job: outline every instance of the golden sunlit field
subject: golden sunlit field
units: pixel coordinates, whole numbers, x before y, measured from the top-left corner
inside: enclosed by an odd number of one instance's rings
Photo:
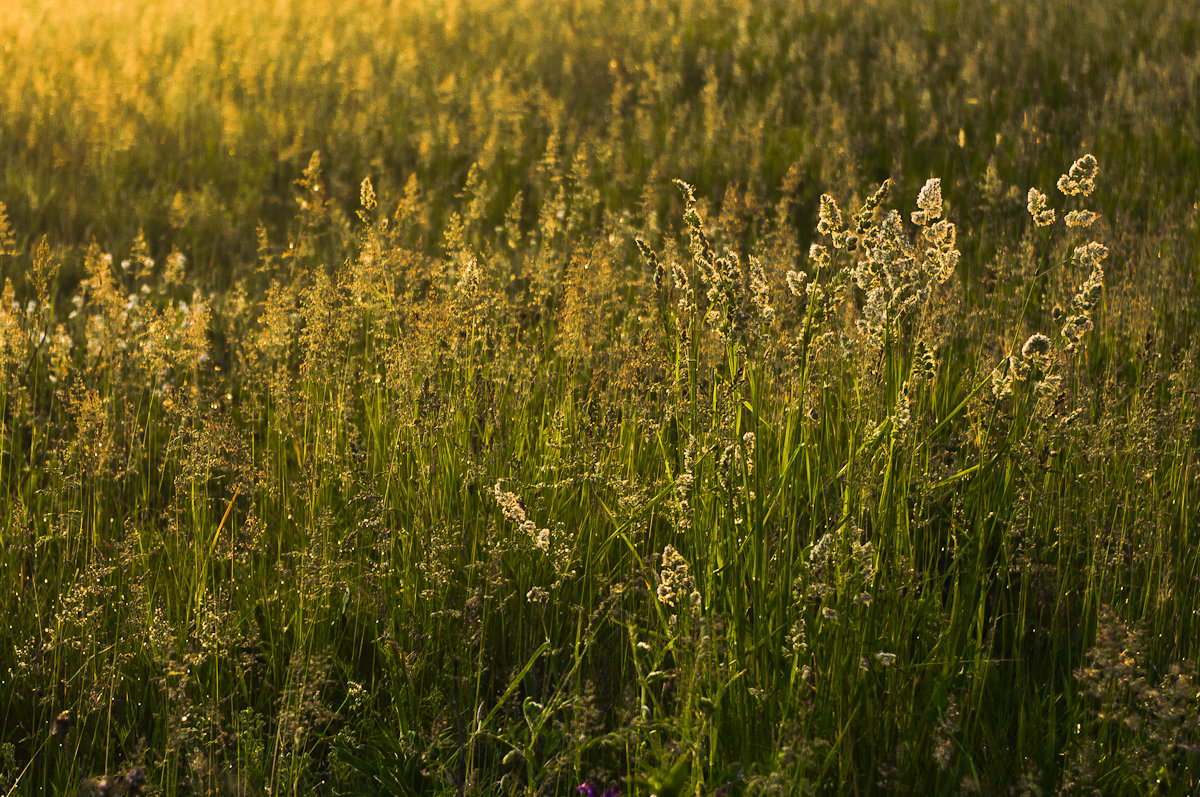
[[[864,795],[1190,795],[1200,790],[1200,344],[1200,17],[1189,0],[858,0],[464,0],[110,0],[5,0],[0,18],[0,795]]]

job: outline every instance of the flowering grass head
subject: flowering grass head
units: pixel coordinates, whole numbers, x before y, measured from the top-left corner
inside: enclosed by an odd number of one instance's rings
[[[1090,154],[1085,154],[1074,162],[1066,174],[1062,175],[1057,182],[1058,189],[1066,196],[1090,196],[1095,187],[1095,181],[1098,171],[1098,164],[1096,158]]]

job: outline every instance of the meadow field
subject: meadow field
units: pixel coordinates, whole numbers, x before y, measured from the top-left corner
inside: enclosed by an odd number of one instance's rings
[[[106,0],[3,0],[0,20],[0,795],[867,795],[1188,795],[1200,792],[1200,135],[1200,14],[1191,0],[563,0]]]

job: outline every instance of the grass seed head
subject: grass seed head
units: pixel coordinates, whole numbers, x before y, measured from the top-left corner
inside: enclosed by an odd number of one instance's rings
[[[804,284],[806,279],[804,272],[797,272],[790,269],[786,274],[785,280],[790,294],[794,297],[801,299],[805,296]]]
[[[1082,228],[1089,227],[1095,220],[1098,216],[1094,212],[1087,210],[1077,210],[1067,212],[1064,216],[1064,221],[1067,227]]]
[[[376,196],[373,186],[369,177],[365,177],[360,184],[360,204],[365,211],[371,211],[375,209],[376,205]]]
[[[841,232],[843,223],[841,213],[833,197],[828,194],[823,194],[820,198],[819,217],[817,228],[818,232],[824,235],[834,235]]]
[[[1030,188],[1027,195],[1027,208],[1036,225],[1040,227],[1052,225],[1056,218],[1056,212],[1047,206],[1047,196],[1036,188]]]
[[[13,256],[17,254],[15,236],[8,217],[6,205],[0,201],[0,256],[6,255]]]
[[[1077,350],[1082,343],[1083,336],[1095,327],[1092,321],[1088,315],[1073,315],[1068,317],[1067,321],[1063,326],[1060,331],[1066,342],[1065,349],[1069,352]]]
[[[1023,345],[1021,351],[1022,356],[1027,360],[1045,358],[1050,354],[1052,347],[1050,339],[1040,333],[1036,333],[1029,337]]]
[[[1057,182],[1057,187],[1066,196],[1089,196],[1094,189],[1098,165],[1096,158],[1090,154],[1086,154],[1074,162],[1067,174],[1062,175]]]
[[[918,210],[913,212],[911,217],[914,224],[921,226],[931,224],[940,218],[943,210],[942,205],[941,183],[939,178],[930,178],[923,186],[918,196],[917,203]]]

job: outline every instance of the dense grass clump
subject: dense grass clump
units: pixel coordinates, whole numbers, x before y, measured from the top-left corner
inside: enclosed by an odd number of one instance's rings
[[[1188,3],[734,2],[188,2],[11,2],[0,8],[0,276],[0,789],[6,794],[1049,794],[1194,794],[1200,787],[1200,621],[1198,255],[1199,24]]]

